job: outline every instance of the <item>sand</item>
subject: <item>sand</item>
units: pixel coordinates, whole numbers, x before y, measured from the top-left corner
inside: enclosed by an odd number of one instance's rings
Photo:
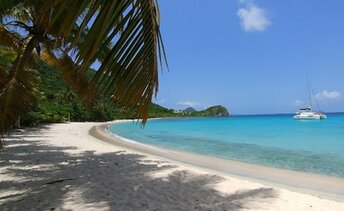
[[[190,154],[176,154],[172,151],[163,151],[161,155],[158,148],[143,146],[131,143],[135,146],[129,147],[119,140],[111,143],[100,131],[102,127],[100,123],[70,123],[45,125],[38,128],[31,128],[15,132],[6,138],[6,147],[0,154],[0,210],[344,210],[344,200],[342,200],[342,180],[331,180],[328,184],[336,183],[338,187],[330,195],[322,194],[323,188],[308,192],[285,184],[279,184],[279,181],[271,181],[269,175],[265,178],[248,177],[249,175],[237,175],[233,172],[228,172],[188,162],[184,156],[196,157]],[[241,163],[236,163],[241,170]],[[93,136],[104,139],[102,141]]]

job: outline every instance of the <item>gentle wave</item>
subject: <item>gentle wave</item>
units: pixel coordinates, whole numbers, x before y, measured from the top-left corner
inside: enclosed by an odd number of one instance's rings
[[[171,149],[190,152],[227,159],[234,160],[267,166],[339,177],[344,177],[344,141],[341,140],[344,135],[344,114],[337,114],[335,115],[329,115],[329,119],[322,121],[302,122],[296,121],[291,119],[290,115],[270,116],[262,116],[222,118],[203,118],[158,120],[150,121],[144,130],[136,124],[128,123],[123,123],[111,125],[109,131],[120,136],[122,140]]]

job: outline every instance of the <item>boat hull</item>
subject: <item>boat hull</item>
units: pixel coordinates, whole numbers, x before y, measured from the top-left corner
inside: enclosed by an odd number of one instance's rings
[[[296,120],[317,120],[326,119],[327,117],[326,115],[322,114],[316,114],[314,115],[295,115],[294,118]]]

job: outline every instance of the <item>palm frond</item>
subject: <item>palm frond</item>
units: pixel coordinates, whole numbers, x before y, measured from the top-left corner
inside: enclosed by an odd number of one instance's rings
[[[95,99],[96,94],[96,90],[94,85],[88,79],[86,74],[80,74],[80,72],[78,68],[70,57],[66,54],[62,54],[62,56],[58,57],[57,57],[47,48],[45,48],[44,52],[41,57],[41,59],[52,66],[54,66],[59,72],[62,77],[67,81],[80,97],[89,102]]]
[[[63,76],[82,97],[92,99],[96,93],[108,95],[119,104],[136,111],[137,117],[146,121],[153,94],[158,92],[158,61],[167,60],[159,29],[159,10],[156,0],[125,0],[121,1],[101,0],[92,0],[88,1],[80,0],[22,0],[0,6],[0,16],[10,9],[10,4],[19,8],[18,18],[24,19],[23,24],[17,26],[25,29],[29,34],[30,41],[23,47],[26,42],[20,43],[20,36],[5,30],[0,31],[0,36],[5,39],[0,39],[0,46],[5,46],[19,51],[18,56],[9,70],[4,71],[7,75],[0,85],[0,108],[4,111],[0,117],[1,130],[9,127],[4,123],[7,118],[13,123],[15,112],[19,113],[32,102],[29,91],[33,91],[34,84],[24,80],[24,76],[31,80],[27,70],[29,61],[32,56],[32,51],[36,48],[39,54],[41,45],[43,47],[42,58],[57,67]],[[13,105],[19,90],[24,87],[29,90],[20,97],[25,97],[23,106],[14,106],[13,109],[7,107]],[[97,67],[97,72],[90,82],[86,76],[87,71],[92,67]]]
[[[152,95],[158,91],[158,59],[166,61],[166,57],[159,29],[159,11],[154,0],[139,0],[111,1],[96,0],[87,2],[88,4],[75,1],[57,1],[56,7],[51,17],[51,21],[49,27],[54,28],[55,35],[63,37],[64,43],[69,43],[67,48],[64,48],[64,54],[69,56],[69,61],[65,60],[64,63],[71,66],[74,61],[74,67],[71,75],[78,76],[85,74],[92,65],[97,64],[99,67],[97,73],[92,81],[103,94],[111,95],[117,103],[133,108],[137,111],[138,117],[146,121]],[[81,10],[84,18],[77,25],[73,24],[80,15]],[[65,37],[72,32],[73,36]],[[69,2],[67,7],[65,2]],[[72,15],[68,13],[74,11]]]
[[[36,95],[38,94],[38,88],[37,86],[39,78],[37,73],[34,69],[25,68],[25,70],[20,73],[15,75],[15,80],[11,85],[6,92],[3,92],[0,96],[0,106],[1,110],[0,115],[0,134],[11,128],[15,123],[19,114],[21,114],[34,103],[36,99]],[[2,70],[1,73],[3,76],[5,71]]]
[[[80,63],[81,71],[83,71],[92,64],[102,55],[107,51],[97,72],[93,80],[94,84],[97,84],[102,93],[112,95],[114,100],[118,103],[130,107],[134,107],[139,117],[146,121],[152,95],[158,91],[158,76],[157,53],[160,50],[157,45],[158,41],[162,43],[159,36],[159,29],[156,18],[157,11],[153,1],[148,1],[140,0],[133,6],[128,1],[115,5],[107,5],[106,9],[100,10],[95,22],[91,28],[84,41],[80,46],[76,55],[77,63]],[[95,37],[99,38],[95,42],[91,42]],[[114,26],[108,23],[116,23]]]

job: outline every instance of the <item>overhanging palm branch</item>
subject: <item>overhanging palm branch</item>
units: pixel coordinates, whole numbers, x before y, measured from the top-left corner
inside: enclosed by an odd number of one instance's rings
[[[38,72],[33,69],[27,68],[21,73],[15,76],[15,80],[8,90],[0,96],[0,106],[2,109],[0,115],[0,119],[5,119],[8,121],[1,121],[0,127],[5,129],[9,129],[13,126],[13,122],[17,121],[18,114],[23,113],[21,112],[30,106],[35,102],[36,98],[35,96],[38,94],[38,89],[37,85],[39,79]],[[2,78],[5,72],[0,70],[2,73],[0,74]]]
[[[69,81],[80,96],[88,99],[93,98],[97,92],[108,95],[119,104],[134,110],[139,118],[146,122],[153,94],[158,92],[158,60],[165,60],[163,47],[159,30],[159,18],[157,4],[154,0],[92,0],[88,1],[80,0],[36,0],[6,1],[0,5],[1,24],[0,37],[7,37],[0,43],[0,47],[6,47],[17,52],[17,57],[12,66],[7,72],[6,77],[1,80],[0,87],[0,101],[9,102],[1,105],[1,112],[6,114],[0,115],[1,130],[7,129],[2,127],[4,122],[14,123],[7,113],[18,115],[24,108],[17,109],[12,111],[10,107],[12,98],[5,98],[16,85],[17,77],[30,81],[32,77],[22,77],[31,72],[25,71],[30,58],[42,54],[44,59],[56,65],[64,78]],[[96,75],[89,81],[85,74],[91,67],[97,69]]]

